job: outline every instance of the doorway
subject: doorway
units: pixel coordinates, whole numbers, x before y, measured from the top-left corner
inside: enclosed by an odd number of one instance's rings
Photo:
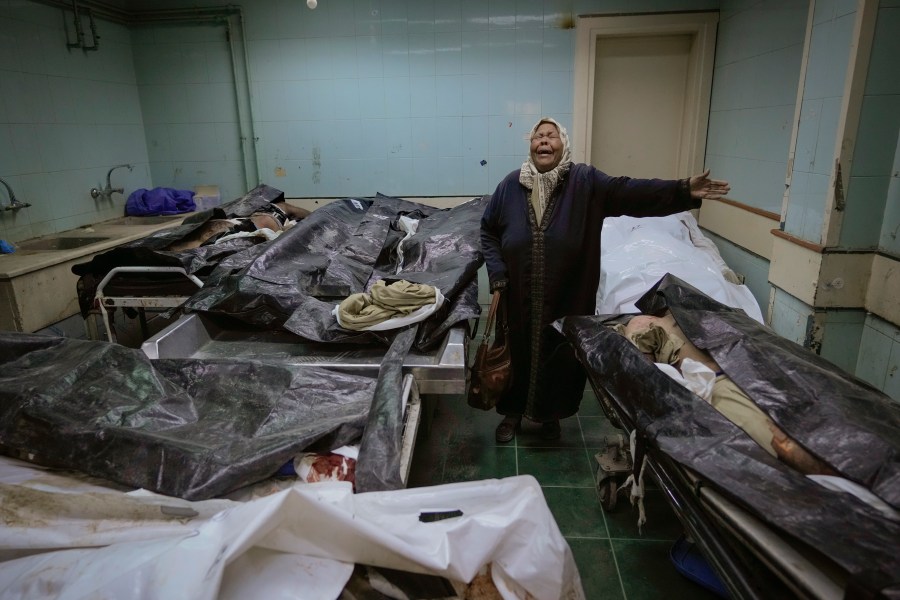
[[[610,174],[640,177],[678,178],[700,172],[703,168],[718,14],[714,13],[681,13],[579,18],[576,31],[574,131],[573,157],[575,161],[589,163]]]

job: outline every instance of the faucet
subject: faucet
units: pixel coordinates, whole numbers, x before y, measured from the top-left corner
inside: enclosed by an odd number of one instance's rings
[[[129,169],[129,171],[133,170],[133,164],[121,164],[113,167],[108,171],[106,178],[106,187],[103,189],[93,188],[89,191],[92,198],[96,199],[100,198],[106,200],[111,200],[112,193],[117,193],[124,194],[124,187],[114,188],[111,187],[111,175],[114,170],[125,167]]]
[[[5,208],[5,210],[17,211],[23,208],[31,206],[29,203],[25,203],[18,200],[10,186],[0,177],[0,181],[7,190],[9,197],[9,204]]]

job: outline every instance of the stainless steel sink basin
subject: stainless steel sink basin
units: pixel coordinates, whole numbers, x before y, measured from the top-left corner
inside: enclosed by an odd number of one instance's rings
[[[43,251],[66,250],[79,248],[110,239],[109,237],[85,236],[78,236],[76,237],[52,237],[23,242],[17,245],[19,251]]]

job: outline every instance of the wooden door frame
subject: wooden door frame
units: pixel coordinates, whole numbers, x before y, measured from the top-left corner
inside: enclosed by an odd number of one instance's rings
[[[689,59],[689,82],[686,92],[682,134],[682,146],[677,166],[679,177],[685,177],[702,171],[704,163],[712,76],[714,66],[715,42],[719,12],[692,12],[657,14],[610,16],[579,16],[576,26],[576,38],[574,76],[573,143],[572,149],[574,162],[590,162],[592,132],[594,77],[596,69],[596,46],[598,37],[691,34],[694,41]]]

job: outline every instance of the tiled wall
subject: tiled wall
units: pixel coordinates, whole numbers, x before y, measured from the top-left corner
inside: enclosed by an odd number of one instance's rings
[[[769,261],[749,252],[727,240],[709,231],[703,231],[715,245],[726,264],[736,273],[744,277],[744,283],[753,295],[764,318],[767,314],[771,287],[768,281]]]
[[[826,311],[822,318],[824,323],[820,355],[850,373],[856,373],[860,349],[860,344],[863,333],[863,326],[867,318],[865,311],[849,309],[850,310],[832,310]]]
[[[490,193],[499,180],[522,163],[526,150],[523,137],[538,117],[549,113],[571,128],[574,51],[573,11],[583,14],[635,10],[630,3],[602,1],[576,2],[561,0],[423,1],[323,2],[312,12],[300,2],[245,2],[262,178],[298,197],[387,194],[400,196],[475,195]],[[642,2],[645,11],[713,7],[718,3]]]
[[[783,337],[801,345],[805,342],[810,324],[810,316],[812,312],[812,308],[796,298],[778,288],[773,288],[774,292],[771,321],[770,325],[773,330]]]
[[[781,209],[808,11],[808,0],[771,0],[753,3],[725,0],[721,5],[711,103],[706,163],[716,177],[727,179],[733,187],[729,197],[752,206],[779,214]]]
[[[863,101],[851,175],[848,186],[846,201],[847,205],[840,236],[840,246],[855,248],[880,248],[900,257],[900,240],[897,235],[900,228],[900,73],[896,61],[900,53],[900,6],[882,6],[878,11]],[[880,221],[882,225],[880,229],[871,225]]]
[[[251,175],[245,176],[238,112],[232,51],[224,23],[185,23],[135,27],[132,31],[133,50],[145,132],[150,171],[154,186],[191,189],[199,185],[218,185],[222,200],[237,198],[256,184]],[[234,61],[238,68],[243,64],[239,46],[234,53]]]
[[[488,193],[505,174],[518,167],[526,153],[523,136],[540,114],[550,114],[571,127],[574,15],[635,12],[634,3],[621,0],[324,0],[312,11],[300,0],[257,0],[243,3],[257,158],[247,153],[261,180],[285,190],[289,197],[335,197],[381,193],[405,196],[469,196]],[[71,13],[24,0],[0,0],[0,141],[0,173],[33,208],[0,216],[0,235],[12,242],[121,215],[124,198],[117,195],[108,206],[97,205],[88,194],[114,163],[136,163],[135,171],[116,171],[113,184],[127,190],[155,186],[186,188],[206,184],[219,185],[226,200],[245,192],[253,172],[245,177],[235,107],[231,52],[222,26],[153,26],[128,29],[100,20],[101,46],[97,53],[66,49],[63,20],[71,20]],[[654,0],[641,3],[640,11],[715,10],[718,0]],[[165,0],[135,4],[144,9],[192,8],[196,2]],[[234,60],[241,69],[241,48]]]
[[[721,4],[707,146],[706,164],[715,177],[728,180],[732,189],[728,197],[745,204],[777,214],[781,214],[809,6],[807,0],[748,2],[725,0]],[[763,314],[767,315],[771,287],[768,281],[769,262],[719,236],[710,235],[725,260],[735,271],[744,275],[748,286],[759,304]],[[781,313],[784,303],[776,300],[772,324],[781,333],[801,344],[805,336],[806,318],[792,312],[792,303]]]
[[[871,315],[866,318],[861,341],[856,374],[876,387],[881,389],[894,399],[900,400],[900,328]]]
[[[99,50],[91,52],[67,48],[66,24],[70,41],[75,38],[70,14],[33,2],[0,0],[0,176],[12,187],[18,199],[32,205],[17,212],[0,210],[0,239],[15,241],[69,229],[122,215],[125,198],[115,193],[112,202],[95,201],[89,194],[91,187],[100,187],[110,166],[122,163],[135,163],[134,171],[116,170],[112,187],[124,186],[128,191],[150,183],[146,149],[128,29],[105,22],[99,22],[102,33]],[[0,204],[7,205],[7,191],[0,188]]]
[[[853,43],[854,28],[857,18],[855,0],[842,0],[833,2],[816,3],[806,76],[804,86],[791,187],[784,228],[786,232],[815,243],[822,243],[823,228],[828,190],[836,156],[838,140],[837,129],[840,120],[850,53]]]

